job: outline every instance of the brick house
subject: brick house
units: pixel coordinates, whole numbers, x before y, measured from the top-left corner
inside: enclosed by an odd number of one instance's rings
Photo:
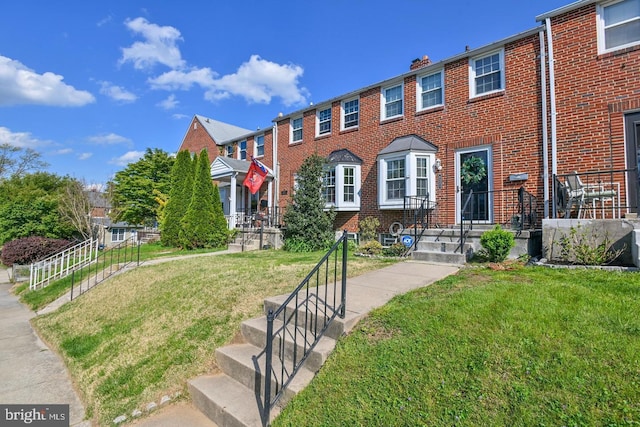
[[[195,116],[180,148],[193,150],[209,145],[214,179],[221,178],[221,168],[242,178],[242,168],[224,164],[223,157],[246,161],[248,155],[261,155],[273,175],[255,200],[267,200],[259,206],[282,209],[289,202],[295,186],[295,174],[304,159],[315,152],[329,161],[324,183],[327,206],[337,210],[335,228],[356,231],[360,220],[371,215],[380,219],[382,232],[395,222],[404,222],[408,199],[427,200],[432,223],[448,228],[470,218],[479,223],[524,224],[523,209],[526,200],[528,226],[540,228],[542,218],[597,216],[604,218],[631,217],[637,210],[639,185],[637,173],[640,155],[640,0],[607,1],[581,0],[537,17],[538,26],[482,47],[466,51],[435,63],[426,56],[412,61],[407,72],[273,119],[273,127],[264,131],[239,130],[219,138],[209,130],[202,116]],[[567,176],[577,171],[586,187],[603,190],[578,200],[567,186]],[[252,208],[243,189],[237,190],[238,210]]]

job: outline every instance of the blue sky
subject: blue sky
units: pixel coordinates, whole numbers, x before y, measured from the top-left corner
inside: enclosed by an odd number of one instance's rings
[[[6,1],[0,8],[0,142],[36,149],[49,164],[48,172],[73,176],[93,185],[103,183],[142,155],[146,148],[160,148],[173,154],[177,149],[193,115],[199,114],[249,129],[267,128],[280,111],[285,114],[406,72],[412,60],[427,55],[435,62],[462,53],[467,45],[473,49],[536,27],[535,16],[571,3],[563,0],[516,1],[488,0],[482,2],[407,0],[327,0],[322,2],[294,1],[202,1],[180,2],[163,0],[63,1]]]

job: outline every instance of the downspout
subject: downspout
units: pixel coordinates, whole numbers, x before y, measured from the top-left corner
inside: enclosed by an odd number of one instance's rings
[[[553,176],[557,175],[557,116],[555,92],[555,74],[554,61],[553,42],[551,22],[549,16],[545,20],[548,44],[549,80],[550,101],[551,113],[551,145],[552,167],[552,174]],[[552,194],[555,199],[555,188],[552,187]],[[555,218],[557,212],[553,212]]]
[[[278,140],[277,123],[273,123],[272,140],[272,162],[274,174],[274,198],[275,210],[279,215],[279,202],[280,198],[279,183],[279,177],[278,150]],[[274,208],[271,206],[270,210]]]
[[[544,218],[549,218],[549,170],[548,147],[548,134],[547,111],[547,95],[546,62],[546,54],[544,30],[539,31],[540,51],[541,83],[542,118],[542,133],[543,169],[544,214]]]

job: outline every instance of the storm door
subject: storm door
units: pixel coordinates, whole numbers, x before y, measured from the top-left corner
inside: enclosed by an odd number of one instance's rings
[[[640,198],[640,113],[635,113],[625,116],[626,158],[627,156],[627,169],[633,170],[628,175],[628,190],[627,194],[628,200],[628,204],[631,212],[638,212],[638,202]]]
[[[491,153],[490,147],[485,147],[481,148],[475,147],[470,150],[462,150],[457,152],[456,157],[456,180],[457,196],[456,201],[457,209],[456,217],[458,224],[462,220],[466,221],[471,220],[479,222],[490,223],[492,220]]]

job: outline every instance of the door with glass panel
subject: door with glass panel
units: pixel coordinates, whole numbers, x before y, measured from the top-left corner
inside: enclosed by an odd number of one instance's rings
[[[478,148],[476,147],[468,150],[461,150],[456,153],[456,187],[457,191],[456,206],[456,216],[457,222],[472,220],[479,222],[490,223],[492,219],[491,164],[490,147]],[[464,206],[464,212],[461,210]]]
[[[625,132],[627,156],[627,169],[632,171],[628,174],[627,183],[628,189],[627,193],[628,201],[627,205],[630,207],[630,212],[638,213],[638,203],[640,199],[640,113],[629,114],[625,118]]]

